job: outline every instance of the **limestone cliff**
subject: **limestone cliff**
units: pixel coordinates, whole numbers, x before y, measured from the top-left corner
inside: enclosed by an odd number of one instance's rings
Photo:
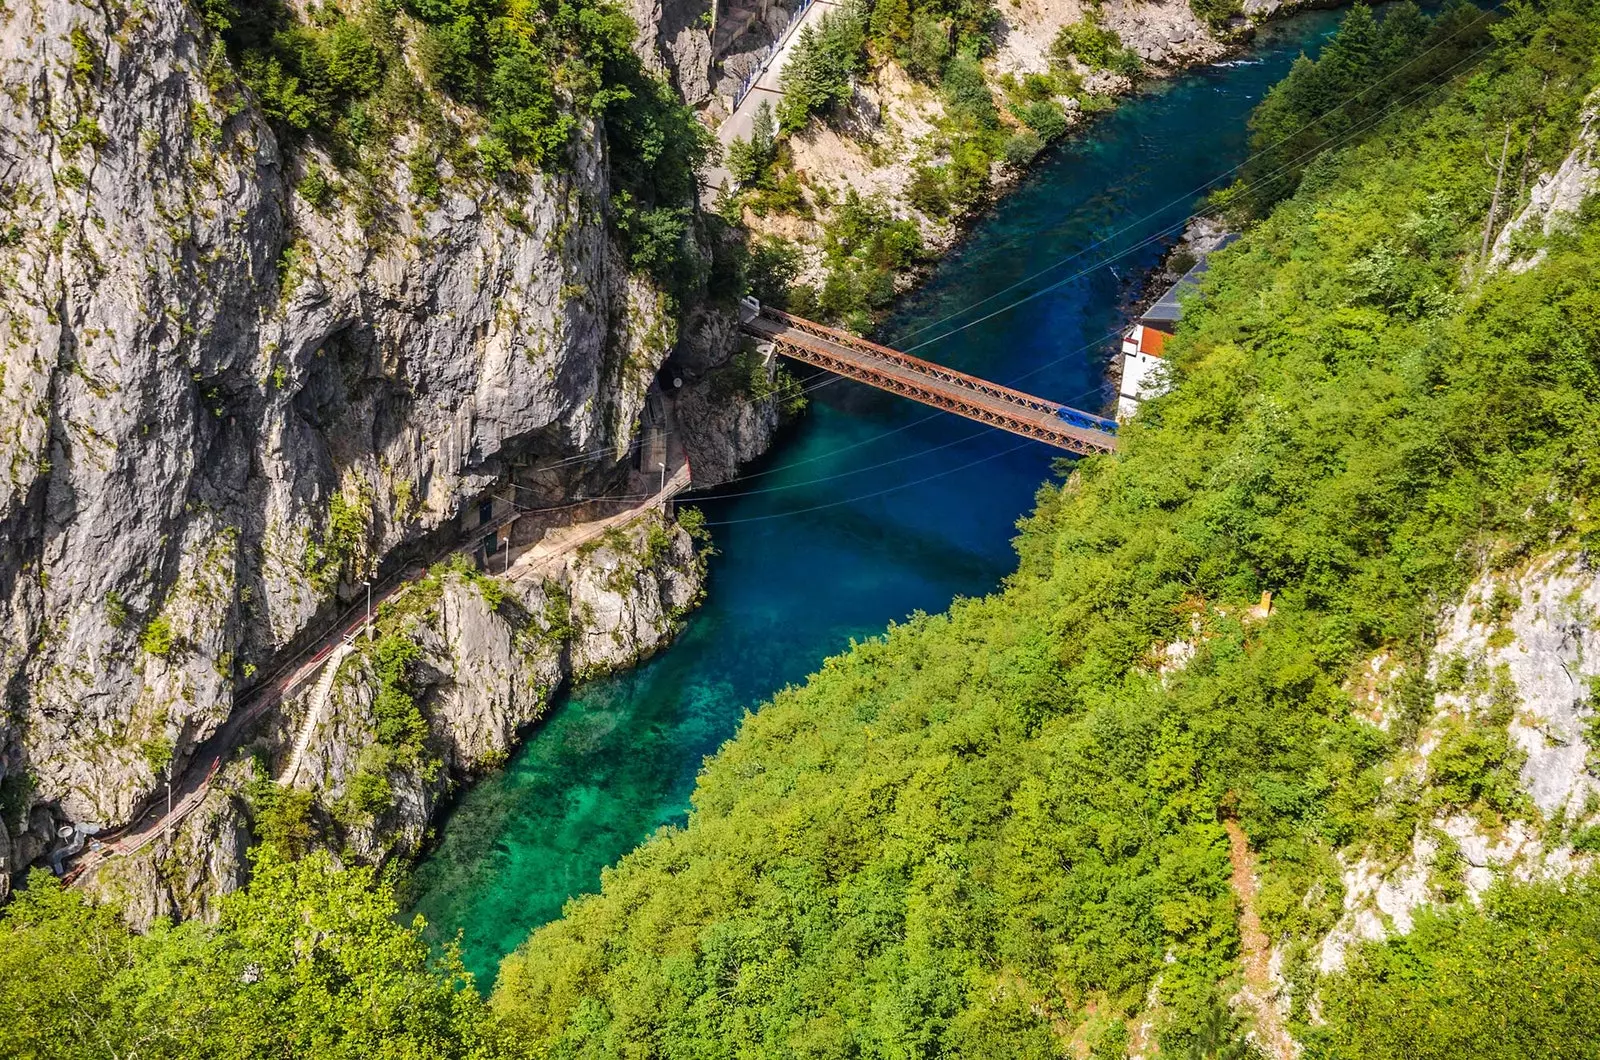
[[[1415,910],[1425,902],[1477,901],[1497,879],[1557,878],[1594,864],[1600,837],[1600,754],[1595,742],[1594,685],[1600,674],[1600,581],[1587,554],[1558,553],[1514,570],[1483,575],[1442,622],[1429,673],[1436,691],[1426,718],[1388,768],[1380,812],[1386,819],[1418,819],[1405,850],[1396,857],[1362,842],[1341,853],[1343,893],[1338,923],[1316,946],[1314,962],[1324,972],[1340,967],[1351,943],[1409,930]],[[1397,723],[1403,708],[1397,677],[1380,661],[1372,667],[1371,723],[1383,729]],[[1466,775],[1481,797],[1462,804],[1454,787]]]
[[[247,842],[269,835],[279,843],[326,846],[350,862],[377,864],[422,850],[438,805],[460,784],[503,762],[524,728],[542,716],[563,681],[633,664],[663,644],[700,596],[704,557],[687,530],[652,511],[525,575],[500,580],[460,562],[436,569],[385,605],[371,638],[356,638],[350,651],[335,655],[325,703],[316,703],[318,688],[304,690],[240,752],[198,810],[136,854],[103,862],[87,881],[92,892],[120,900],[140,926],[159,916],[207,916],[216,897],[240,886],[247,875]],[[395,731],[396,692],[401,710],[415,707],[422,733]],[[400,688],[390,667],[397,643],[410,659]]]
[[[644,420],[646,391],[676,344],[676,319],[664,292],[630,272],[606,216],[611,195],[604,128],[582,127],[565,166],[499,183],[458,175],[440,158],[438,191],[417,192],[405,159],[418,140],[402,132],[374,213],[348,196],[305,198],[308,176],[339,169],[315,142],[282,143],[184,0],[90,7],[61,0],[20,0],[0,13],[0,266],[5,342],[0,358],[0,503],[0,773],[5,779],[6,872],[43,856],[63,820],[110,827],[126,821],[230,714],[236,694],[325,627],[361,581],[448,542],[461,514],[517,471],[553,501],[585,482],[615,479]],[[535,708],[520,702],[489,704],[497,744]]]

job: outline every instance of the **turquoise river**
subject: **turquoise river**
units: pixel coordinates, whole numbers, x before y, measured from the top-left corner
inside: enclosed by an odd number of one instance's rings
[[[1015,564],[1009,540],[1040,484],[1052,478],[1058,451],[841,380],[814,390],[808,411],[744,477],[697,500],[712,524],[718,553],[711,561],[707,600],[674,644],[634,671],[585,684],[556,704],[502,771],[471,788],[442,823],[437,849],[419,866],[410,885],[414,904],[438,939],[460,936],[465,963],[487,990],[500,960],[538,926],[558,917],[567,899],[598,889],[601,871],[660,828],[682,825],[701,760],[734,734],[742,717],[787,683],[801,682],[828,656],[918,610],[943,610],[955,596],[992,592]],[[929,359],[1092,410],[1109,406],[1105,380],[1112,335],[1125,321],[1131,282],[1151,270],[1208,182],[1224,179],[1247,155],[1248,112],[1302,50],[1313,54],[1337,16],[1316,12],[1266,30],[1244,57],[1158,84],[1060,147],[988,215],[920,290],[902,300],[880,337],[904,349],[935,339],[915,352]]]

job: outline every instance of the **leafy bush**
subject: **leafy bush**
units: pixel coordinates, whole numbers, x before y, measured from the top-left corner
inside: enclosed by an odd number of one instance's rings
[[[1068,128],[1068,120],[1062,107],[1052,99],[1037,100],[1024,106],[1013,108],[1013,114],[1038,136],[1045,143],[1050,143],[1064,135]]]
[[[728,148],[726,166],[741,187],[762,184],[777,156],[776,128],[771,105],[764,100],[758,107],[753,119],[752,135],[749,140],[735,138]]]
[[[1038,134],[1030,130],[1025,130],[1010,137],[1003,147],[1002,156],[1007,165],[1018,169],[1026,167],[1045,147],[1045,143]]]
[[[742,272],[745,290],[763,304],[783,308],[787,306],[789,289],[799,274],[801,262],[799,249],[793,244],[778,237],[755,237],[749,242],[747,256]]]
[[[329,178],[320,165],[314,163],[307,167],[305,175],[297,186],[297,191],[318,213],[325,213],[335,200],[337,192],[333,182]]]
[[[404,755],[413,759],[420,755],[423,743],[427,735],[427,725],[415,700],[412,679],[413,668],[421,656],[421,650],[413,640],[401,634],[390,632],[379,639],[373,652],[373,666],[378,685],[373,705],[377,726],[376,736],[381,743],[399,749]]]
[[[914,20],[909,40],[901,53],[901,60],[907,72],[913,77],[927,84],[934,84],[939,81],[944,65],[951,53],[950,27],[948,23],[928,16],[920,16]]]
[[[170,619],[165,615],[158,615],[146,625],[141,635],[140,642],[142,649],[152,655],[164,658],[171,653],[175,645],[175,637]]]
[[[880,196],[863,198],[852,188],[824,229],[822,244],[827,273],[816,307],[828,319],[843,320],[861,330],[867,326],[872,311],[887,305],[894,295],[894,274],[918,261],[922,254],[921,236],[914,222],[894,218]]]
[[[959,122],[966,123],[978,129],[989,130],[997,128],[999,123],[998,110],[980,65],[970,58],[958,57],[950,62],[945,69],[941,86],[950,114]]]
[[[1109,70],[1128,76],[1137,76],[1142,70],[1142,63],[1137,54],[1123,46],[1118,33],[1101,25],[1099,13],[1091,9],[1083,18],[1060,29],[1050,48],[1050,56],[1053,62],[1067,68],[1074,57],[1092,70]]]
[[[1242,0],[1189,0],[1190,9],[1197,19],[1206,24],[1215,32],[1224,30],[1230,21],[1243,13]]]

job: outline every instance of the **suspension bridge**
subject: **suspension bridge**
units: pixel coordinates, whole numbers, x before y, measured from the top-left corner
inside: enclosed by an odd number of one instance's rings
[[[954,370],[746,299],[741,300],[740,322],[745,333],[790,358],[928,405],[1081,455],[1116,451],[1115,421]]]

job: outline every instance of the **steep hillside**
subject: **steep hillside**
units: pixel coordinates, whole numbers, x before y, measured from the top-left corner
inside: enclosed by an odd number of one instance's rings
[[[1145,3],[1021,0],[1005,4],[894,0],[833,5],[798,33],[775,86],[764,84],[741,105],[754,114],[752,131],[733,138],[719,125],[727,159],[719,210],[757,235],[765,293],[770,300],[792,299],[797,311],[864,330],[929,257],[953,244],[967,221],[1025,173],[1048,146],[1115,105],[1115,99],[1185,67],[1218,59],[1248,40],[1259,24],[1308,5],[1167,0]],[[720,119],[741,84],[734,80],[703,109],[707,119]],[[728,56],[721,69],[746,73],[737,56]],[[798,287],[785,293],[780,282],[799,279]]]
[[[375,0],[293,6],[164,0],[133,5],[24,0],[0,11],[0,182],[0,259],[7,339],[0,360],[0,682],[6,691],[0,736],[8,872],[48,855],[63,824],[108,828],[128,822],[233,712],[235,699],[324,632],[364,589],[436,554],[477,521],[485,497],[501,512],[639,492],[657,473],[633,452],[646,433],[706,460],[709,481],[763,445],[776,416],[738,388],[713,401],[706,388],[732,351],[729,320],[705,292],[717,261],[693,209],[694,169],[704,144],[687,112],[629,51],[635,28],[610,7],[522,13],[485,35],[493,4],[448,22],[439,5]],[[501,718],[499,748],[537,711],[521,706]],[[694,576],[693,549],[676,529],[675,576]],[[647,391],[672,355],[672,385],[647,409]],[[289,746],[269,732],[259,752],[282,758]],[[615,651],[626,660],[655,640]],[[681,404],[693,436],[672,420]]]
[[[1378,25],[1358,12],[1322,64],[1303,64],[1260,112],[1261,129],[1304,129],[1315,159],[1267,193],[1244,184],[1227,197],[1234,209],[1268,211],[1216,263],[1172,345],[1176,388],[1144,409],[1117,456],[1082,461],[1066,482],[1045,490],[1019,541],[1021,568],[1003,593],[910,623],[846,654],[754,715],[702,773],[689,825],[645,844],[504,964],[493,1004],[534,1055],[900,1054],[987,1056],[1240,1055],[1249,1045],[1280,1055],[1279,1024],[1317,1056],[1588,1055],[1595,1010],[1578,1000],[1600,972],[1594,887],[1529,885],[1592,870],[1600,805],[1593,753],[1591,559],[1600,236],[1589,195],[1530,240],[1522,272],[1493,271],[1485,247],[1546,179],[1589,153],[1583,104],[1597,82],[1595,5],[1583,1],[1512,9],[1465,61],[1405,83],[1413,108],[1353,127],[1329,86],[1372,83],[1383,59]]]

